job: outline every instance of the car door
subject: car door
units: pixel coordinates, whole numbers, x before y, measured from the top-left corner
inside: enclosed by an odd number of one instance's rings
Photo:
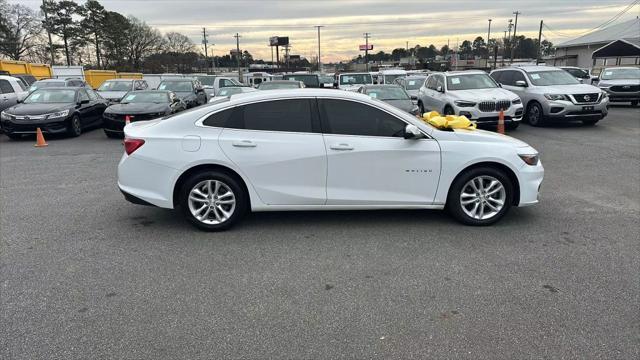
[[[433,100],[433,105],[432,110],[439,111],[437,112],[444,113],[444,108],[448,103],[448,99],[446,94],[445,79],[444,75],[435,75],[435,87],[433,91],[432,102]]]
[[[352,100],[319,99],[321,114],[323,135],[327,152],[327,205],[427,205],[433,203],[437,188],[440,171],[440,149],[438,143],[431,138],[417,139],[405,139],[403,135],[407,122],[385,110],[360,102]]]
[[[79,88],[77,93],[78,93],[77,103],[79,104],[78,111],[80,118],[81,124],[84,126],[88,125],[94,122],[96,115],[94,109],[94,103],[92,103],[85,89],[83,88]]]
[[[103,114],[107,106],[107,102],[97,94],[94,90],[90,89],[86,89],[86,91],[94,108],[93,109],[93,118],[94,122],[101,122]]]
[[[425,83],[425,84],[420,90],[420,100],[422,101],[424,109],[426,112],[434,110],[434,104],[433,99],[435,92],[435,86],[436,81],[435,79],[435,75],[429,77]]]
[[[326,151],[322,135],[319,128],[319,121],[314,98],[300,99],[268,100],[237,107],[219,138],[219,144],[226,155],[247,177],[263,202],[270,205],[323,205],[326,200],[326,182],[327,166]]]
[[[17,104],[18,98],[16,93],[13,87],[8,80],[0,79],[0,111],[4,110],[16,104]]]

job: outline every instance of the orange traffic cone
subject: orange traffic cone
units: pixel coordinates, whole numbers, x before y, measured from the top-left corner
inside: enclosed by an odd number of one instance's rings
[[[503,134],[505,133],[504,114],[504,111],[500,109],[499,116],[497,130],[498,133]]]
[[[40,128],[38,126],[37,131],[37,141],[35,145],[33,146],[38,147],[44,147],[48,146],[48,145],[45,140],[42,132]]]

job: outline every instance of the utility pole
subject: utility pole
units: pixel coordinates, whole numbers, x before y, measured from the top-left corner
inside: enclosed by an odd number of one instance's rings
[[[510,60],[512,64],[516,45],[517,42],[516,37],[517,27],[518,19],[518,15],[521,14],[519,11],[515,11],[513,14],[515,15],[515,22],[513,36],[513,41],[511,45],[511,53]]]
[[[507,47],[506,49],[507,36],[507,32],[505,29],[503,39],[503,55],[502,59],[501,64],[504,68],[504,62],[505,62]]]
[[[321,54],[320,35],[320,29],[325,26],[317,25],[319,26],[315,26],[317,29],[318,50],[318,57],[317,62],[318,72],[322,72],[321,65]]]
[[[53,47],[51,34],[49,30],[49,24],[48,15],[46,9],[46,1],[44,0],[42,1],[43,5],[42,8],[44,15],[45,19],[45,23],[47,24],[46,28],[47,32],[49,45],[50,47],[51,65],[52,67],[55,63],[55,56]]]
[[[541,55],[541,40],[543,24],[543,20],[541,20],[540,23],[538,40],[538,44],[536,61],[536,65],[538,65],[540,61]]]
[[[239,80],[242,84],[242,77],[240,65],[240,59],[241,55],[239,45],[239,38],[241,37],[237,32],[234,36],[236,39],[236,44],[237,46],[236,51],[237,63],[237,67]]]
[[[486,44],[487,50],[487,65],[490,66],[488,63],[489,63],[490,54],[489,49],[489,45],[491,30],[491,24],[492,20],[490,17],[488,20],[488,32]]]
[[[202,43],[204,44],[205,58],[205,62],[207,70],[208,73],[209,65],[208,60],[207,39],[206,30],[203,26],[202,30],[203,32],[203,38]]]
[[[508,38],[507,38],[509,41],[509,54],[511,50],[513,45],[511,39],[511,31],[513,27],[513,20],[511,19],[509,19],[508,30]],[[505,44],[505,46],[505,58],[507,53],[506,46]]]
[[[364,33],[365,41],[365,58],[366,72],[369,72],[368,59],[368,42],[370,35],[370,33],[366,32],[368,33]]]

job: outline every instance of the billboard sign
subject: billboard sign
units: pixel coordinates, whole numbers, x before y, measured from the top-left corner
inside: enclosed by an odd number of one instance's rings
[[[359,45],[359,50],[362,51],[368,50],[369,51],[373,50],[373,45],[371,44],[367,45],[369,46],[365,45]]]
[[[269,38],[269,42],[270,46],[284,46],[289,44],[289,37],[283,37],[275,36]]]

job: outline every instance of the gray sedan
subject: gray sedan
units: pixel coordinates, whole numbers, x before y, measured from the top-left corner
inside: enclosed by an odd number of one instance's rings
[[[380,100],[400,109],[417,116],[420,112],[418,107],[404,89],[398,85],[382,84],[384,85],[366,85],[359,88],[358,92],[369,95],[372,98]]]

